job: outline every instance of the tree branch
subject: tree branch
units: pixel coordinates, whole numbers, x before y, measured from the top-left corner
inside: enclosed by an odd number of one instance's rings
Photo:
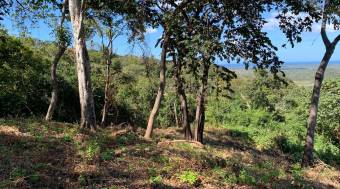
[[[321,27],[321,33],[322,39],[326,47],[329,47],[331,43],[328,37],[326,32],[327,20],[328,19],[326,11],[328,7],[329,3],[329,0],[325,0],[323,14],[322,22]]]
[[[25,7],[17,0],[16,1],[16,3],[20,6],[25,10]]]
[[[61,22],[60,23],[60,27],[64,27],[63,26],[66,16],[66,8],[68,4],[68,0],[64,0],[63,5],[61,6],[63,6],[61,11],[62,13]]]
[[[340,33],[334,40],[332,43],[335,47],[340,40]]]

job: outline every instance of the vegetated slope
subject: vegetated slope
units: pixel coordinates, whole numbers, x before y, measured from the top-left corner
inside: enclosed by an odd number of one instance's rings
[[[283,70],[286,74],[288,78],[294,81],[297,85],[302,86],[312,87],[314,83],[315,73],[317,69],[318,65],[318,63],[310,64],[306,64],[300,63],[302,64],[289,64],[285,65]],[[330,62],[325,74],[325,79],[327,80],[331,79],[340,78],[340,63],[338,62]]]
[[[277,149],[261,150],[256,147],[254,139],[248,133],[231,129],[208,127],[206,133],[206,142],[205,146],[173,139],[181,139],[180,129],[172,128],[155,130],[157,135],[155,141],[146,141],[140,137],[143,131],[139,129],[134,132],[132,128],[126,125],[106,128],[94,134],[79,134],[76,125],[55,122],[51,124],[37,120],[1,120],[0,131],[0,181],[0,188],[131,188],[267,188],[301,188],[305,187],[322,188],[338,188],[340,184],[340,174],[339,169],[320,162],[313,168],[302,170],[298,163],[294,163],[292,156],[283,153]]]

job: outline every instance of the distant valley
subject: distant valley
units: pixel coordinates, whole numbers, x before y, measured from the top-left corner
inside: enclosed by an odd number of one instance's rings
[[[301,62],[297,63],[286,63],[283,65],[283,69],[282,69],[286,75],[287,78],[294,81],[297,85],[309,87],[313,85],[315,72],[319,64],[318,62]],[[329,79],[340,78],[340,61],[332,61],[327,67],[325,79]],[[230,64],[229,68],[235,71],[239,74],[240,77],[250,77],[253,75],[251,69],[247,70],[244,70],[244,67],[240,64]]]

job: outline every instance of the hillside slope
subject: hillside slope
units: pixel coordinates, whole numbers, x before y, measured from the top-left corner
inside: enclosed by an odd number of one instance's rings
[[[55,122],[51,124],[37,120],[29,120],[0,120],[0,188],[123,188],[340,188],[340,173],[339,168],[331,167],[320,162],[313,168],[302,170],[298,164],[292,164],[291,157],[276,150],[260,150],[255,147],[253,141],[246,133],[220,128],[208,127],[206,131],[206,142],[204,146],[194,143],[189,143],[181,140],[181,131],[174,128],[155,130],[156,139],[152,141],[146,141],[141,137],[142,129],[135,130],[129,126],[123,125],[106,128],[94,134],[79,134],[76,125]]]

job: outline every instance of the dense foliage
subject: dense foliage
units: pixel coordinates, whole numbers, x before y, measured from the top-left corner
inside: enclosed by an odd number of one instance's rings
[[[331,141],[339,146],[340,144],[340,105],[339,107],[340,101],[340,81],[338,78],[337,80],[333,80],[327,81],[324,85],[322,89],[322,96],[320,104],[320,110],[318,120],[319,127],[318,128],[319,133],[321,133],[328,137]]]
[[[241,138],[248,137],[261,149],[281,150],[282,152],[292,154],[296,163],[301,159],[304,142],[304,137],[306,130],[306,117],[308,117],[309,95],[310,88],[299,87],[291,81],[283,83],[266,76],[266,71],[260,70],[255,75],[255,79],[253,82],[248,79],[235,81],[233,86],[237,87],[231,99],[219,99],[217,102],[213,97],[209,103],[207,116],[209,123],[214,125],[228,128]],[[340,151],[338,139],[339,120],[337,116],[338,111],[332,111],[337,108],[339,103],[337,94],[339,85],[339,79],[326,82],[322,92],[324,96],[321,97],[320,113],[315,150],[318,157],[329,163],[339,164],[340,160]]]
[[[19,39],[7,35],[5,31],[1,30],[0,33],[0,57],[1,61],[0,78],[0,85],[1,89],[0,94],[0,116],[4,116],[13,115],[11,116],[42,114],[45,110],[46,106],[44,106],[48,100],[47,95],[49,89],[48,74],[49,65],[47,60],[41,56],[35,53],[28,47],[22,44]]]

